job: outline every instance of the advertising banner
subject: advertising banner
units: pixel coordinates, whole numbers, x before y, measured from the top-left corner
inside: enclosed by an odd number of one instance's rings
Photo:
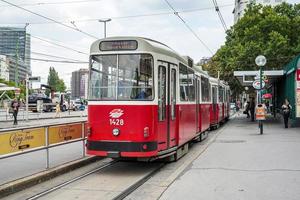
[[[28,129],[15,131],[0,133],[0,155],[3,155],[17,152],[34,148],[45,146],[45,129],[43,128],[37,128],[35,129]]]
[[[76,123],[78,124],[72,124],[59,126],[55,126],[49,127],[49,144],[53,144],[62,142],[70,140],[78,139],[82,137],[82,124],[80,123]]]

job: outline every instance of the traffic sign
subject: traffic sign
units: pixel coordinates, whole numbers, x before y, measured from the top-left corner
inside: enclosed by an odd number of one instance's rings
[[[260,84],[260,80],[255,80],[253,83],[253,87],[257,90],[261,89]],[[265,86],[265,83],[262,79],[262,88],[266,87]]]
[[[35,76],[37,77],[30,77],[27,79],[31,82],[40,82],[41,81],[41,77],[39,76]]]

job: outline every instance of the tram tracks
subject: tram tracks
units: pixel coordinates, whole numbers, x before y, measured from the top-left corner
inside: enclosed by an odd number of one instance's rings
[[[112,161],[108,163],[106,163],[97,168],[85,173],[70,180],[64,182],[48,189],[35,195],[28,198],[25,200],[35,200],[40,198],[46,195],[63,187],[77,181],[90,175],[103,169],[113,165],[113,164],[117,162],[118,161]]]
[[[95,199],[95,193],[98,199],[109,199],[118,200],[123,199],[142,185],[165,165],[164,163],[152,163],[130,162],[115,161],[111,161],[72,179],[59,184],[55,186],[31,196],[26,200],[47,199],[64,199],[65,197],[69,197],[66,199]]]

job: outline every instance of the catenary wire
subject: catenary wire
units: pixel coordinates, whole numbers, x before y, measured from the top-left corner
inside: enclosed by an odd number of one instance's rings
[[[79,1],[68,1],[52,2],[42,2],[22,4],[18,4],[18,6],[36,6],[51,5],[68,4],[86,3],[89,3],[102,1],[104,0],[81,0]],[[9,7],[12,5],[0,5],[0,7]]]
[[[228,30],[224,19],[220,11],[218,4],[216,0],[212,0],[213,3],[215,7],[215,9],[217,13],[221,23],[226,33],[227,29]]]
[[[62,48],[70,50],[75,52],[78,53],[86,55],[90,55],[89,54],[78,50],[65,45],[59,44],[60,43],[64,43],[63,42],[47,38],[47,39],[37,36],[30,34],[30,37],[34,38],[47,43],[57,46],[62,47]],[[12,30],[6,30],[3,32],[10,31],[15,31],[11,29],[13,28],[7,27],[5,27]],[[56,42],[60,42],[58,43]]]
[[[187,23],[179,14],[169,2],[170,1],[166,0],[165,1],[168,5],[174,12],[174,13],[183,23],[192,33],[201,43],[213,56],[213,52],[212,51],[204,42],[195,32]]]
[[[65,59],[70,61],[81,62],[85,62],[83,61],[74,59],[60,56],[53,55],[44,53],[34,52],[36,51],[31,51],[32,54],[40,55],[54,58]],[[5,48],[7,48],[15,51],[18,49],[10,47],[9,46],[1,45],[0,43],[0,47]]]
[[[93,35],[76,28],[74,28],[74,27],[63,23],[53,19],[40,14],[32,11],[28,9],[22,7],[12,3],[5,0],[0,0],[1,1],[13,6],[20,9],[35,15],[45,19],[49,21],[55,22],[55,23],[67,28],[71,29],[86,35],[92,38],[97,39],[99,38]]]
[[[78,19],[67,21],[59,21],[62,23],[79,22],[77,23],[84,22],[90,22],[97,21],[102,18],[109,18],[114,20],[123,19],[138,18],[142,17],[146,17],[157,16],[174,14],[174,12],[160,12],[156,13],[141,14],[133,15],[122,16],[110,17],[93,18],[87,19]],[[178,13],[186,13],[197,12],[201,11],[214,9],[216,7],[208,7],[204,8],[199,8],[184,10],[178,11]],[[30,22],[31,25],[50,24],[55,23],[50,21],[48,22]],[[3,24],[26,24],[23,22],[18,22],[16,23],[0,23]],[[227,7],[235,5],[233,4],[228,4],[219,6],[220,7]]]
[[[31,35],[31,37],[47,43],[57,46],[62,47],[62,48],[70,50],[81,54],[88,55],[89,55],[89,54],[75,49],[64,45],[58,44],[58,43],[47,40],[40,37]]]

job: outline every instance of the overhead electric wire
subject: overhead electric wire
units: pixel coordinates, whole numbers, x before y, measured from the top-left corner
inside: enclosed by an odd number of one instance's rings
[[[205,44],[203,40],[201,40],[201,39],[195,32],[187,23],[179,14],[174,8],[168,1],[169,0],[165,0],[165,1],[168,5],[174,12],[174,13],[184,24],[192,33],[201,43],[213,56],[213,53],[211,49]]]
[[[90,55],[89,54],[79,50],[75,49],[71,47],[67,46],[65,46],[69,44],[63,45],[58,43],[63,43],[63,42],[47,38],[47,39],[37,36],[35,36],[31,34],[30,33],[30,37],[34,38],[47,43],[57,46],[62,47],[62,48],[70,50],[75,52],[78,53],[86,55]],[[4,30],[4,32],[9,31],[11,31],[16,32],[9,27],[5,27],[12,30]],[[56,42],[53,42],[54,41]]]
[[[146,17],[157,16],[174,14],[174,12],[160,12],[156,13],[142,14],[133,15],[110,17],[93,18],[87,19],[80,19],[67,21],[63,21],[57,20],[60,21],[62,23],[80,22],[84,22],[97,21],[102,18],[104,19],[109,18],[114,20],[123,19],[137,18],[142,17]],[[207,10],[215,9],[214,5],[213,7],[200,8],[190,9],[178,11],[178,13],[186,13],[197,12]],[[55,23],[53,22],[30,22],[31,25],[50,24]],[[218,7],[227,7],[235,5],[233,4],[226,4]],[[24,22],[20,23],[4,23],[7,24],[25,24]]]
[[[97,39],[99,38],[93,35],[76,28],[73,27],[53,19],[48,17],[32,11],[17,5],[9,2],[5,0],[0,0],[1,1],[13,6],[20,9],[35,15],[45,19],[49,21],[51,21],[55,23],[65,27],[76,31],[86,35],[95,39]]]
[[[52,55],[50,54],[40,53],[32,51],[31,53],[34,54],[40,55],[48,57],[63,59],[66,59],[62,61],[60,60],[54,60],[38,58],[27,58],[24,60],[36,60],[50,62],[50,61],[53,62],[74,63],[87,63],[89,62],[74,59],[70,58],[68,58],[60,56]],[[9,49],[16,50],[16,48],[13,48],[5,46],[0,44],[0,47],[8,48]],[[16,55],[6,55],[11,57],[9,58],[12,59],[16,61],[17,60],[13,57]],[[23,60],[21,57],[20,60]]]
[[[215,9],[218,15],[222,25],[226,33],[227,29],[228,30],[224,19],[220,11],[218,4],[216,0],[212,0],[215,7]]]
[[[75,49],[64,45],[59,44],[55,42],[50,41],[36,36],[31,35],[31,37],[47,43],[61,47],[75,52],[86,55],[90,55],[89,54]]]
[[[30,60],[38,61],[49,62],[61,63],[74,64],[87,64],[90,62],[80,61],[81,62],[76,61],[60,60],[56,60],[44,59],[34,58],[30,58]]]
[[[35,6],[50,5],[66,4],[86,3],[97,2],[102,1],[104,0],[81,0],[79,1],[69,1],[53,2],[42,2],[32,3],[22,4],[18,4],[18,6]],[[10,5],[0,5],[0,7],[8,7],[12,5]]]
[[[49,54],[34,52],[35,51],[31,51],[32,54],[41,55],[42,56],[56,58],[62,59],[66,59],[72,61],[78,62],[82,62],[82,61],[70,58],[59,56]]]

